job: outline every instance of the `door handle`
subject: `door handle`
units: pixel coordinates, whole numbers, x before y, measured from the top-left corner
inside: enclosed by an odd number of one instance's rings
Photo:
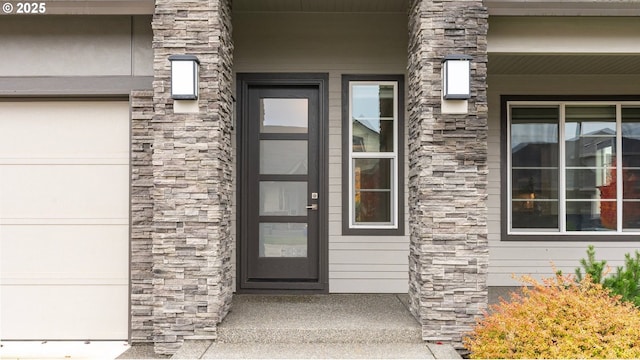
[[[313,205],[308,205],[307,204],[306,209],[313,210],[318,210],[318,204],[311,204]]]

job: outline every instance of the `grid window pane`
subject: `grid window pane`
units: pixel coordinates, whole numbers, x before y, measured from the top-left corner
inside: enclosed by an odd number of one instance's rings
[[[640,229],[640,107],[622,107],[622,176],[623,198],[623,229]]]
[[[376,80],[384,76],[376,76],[369,80],[353,78],[343,82],[343,91],[348,91],[347,102],[343,102],[347,110],[343,119],[345,147],[344,169],[349,176],[349,183],[344,185],[349,194],[343,200],[345,205],[344,220],[348,227],[343,227],[345,233],[358,234],[374,229],[387,229],[386,234],[393,232],[401,233],[399,223],[403,216],[397,212],[402,201],[399,197],[402,181],[397,174],[403,170],[398,167],[398,160],[402,151],[403,117],[401,112],[403,100],[402,82],[398,81],[399,76],[390,76],[389,80]],[[344,76],[344,80],[353,76]]]
[[[540,200],[522,199],[512,200],[512,228],[517,229],[534,229],[559,230],[558,201],[548,200],[544,201]]]
[[[394,108],[395,98],[395,85],[369,84],[360,84],[351,86],[352,142],[352,152],[394,152],[394,132],[396,117]]]
[[[356,196],[355,219],[356,223],[391,223],[391,192],[390,191],[356,191],[355,198]]]
[[[353,163],[354,195],[354,217],[355,223],[390,223],[392,211],[392,199],[391,192],[393,180],[393,164],[392,159],[354,159]]]
[[[559,229],[558,213],[559,133],[559,107],[520,107],[512,108],[511,137],[511,148],[512,228],[532,228]]]
[[[510,110],[510,183],[511,229],[533,233],[543,231],[562,230],[568,233],[640,231],[640,105],[610,104],[580,104],[532,105],[511,105]],[[558,138],[562,133],[562,144]]]
[[[608,201],[567,201],[566,206],[566,225],[567,231],[593,231],[616,230],[617,226],[617,218],[616,201]]]

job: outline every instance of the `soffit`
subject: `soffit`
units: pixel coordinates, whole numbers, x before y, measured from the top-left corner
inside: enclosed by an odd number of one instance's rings
[[[640,75],[640,55],[621,55],[593,54],[551,55],[547,54],[531,55],[509,54],[489,54],[488,67],[488,73],[492,75],[505,75],[528,74],[551,75],[555,74],[574,75],[625,75],[629,74]]]
[[[484,0],[483,3],[488,9],[490,15],[552,16],[635,16],[640,15],[640,0],[558,0],[554,1],[544,0]]]
[[[332,13],[355,12],[390,13],[406,13],[408,8],[408,0],[233,0],[233,12],[327,12]]]

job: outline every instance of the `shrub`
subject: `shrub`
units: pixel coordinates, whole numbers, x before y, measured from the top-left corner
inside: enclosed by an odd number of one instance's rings
[[[613,297],[599,284],[592,282],[588,277],[579,282],[568,276],[558,275],[554,278],[544,279],[541,284],[530,277],[523,277],[522,281],[531,287],[523,287],[522,294],[512,294],[510,303],[501,298],[500,304],[491,305],[491,312],[479,321],[473,332],[463,339],[464,346],[469,350],[471,358],[640,358],[640,310],[627,303],[621,302],[618,297]]]
[[[587,259],[581,259],[580,263],[586,275],[589,275],[593,282],[600,283],[614,295],[620,295],[622,300],[630,302],[640,308],[640,252],[636,250],[634,259],[629,253],[625,254],[625,263],[624,267],[617,267],[616,272],[605,278],[609,271],[605,260],[599,261],[595,260],[595,249],[591,244],[587,250]],[[579,282],[583,279],[581,268],[576,268],[575,273]]]

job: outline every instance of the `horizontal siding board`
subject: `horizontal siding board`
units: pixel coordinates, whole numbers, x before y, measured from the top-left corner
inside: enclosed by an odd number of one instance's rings
[[[408,280],[408,271],[400,272],[376,271],[368,271],[354,272],[355,271],[344,272],[330,271],[330,279],[395,279]]]
[[[391,251],[385,250],[373,251],[351,250],[329,250],[330,264],[369,264],[373,265],[384,264],[404,264],[408,263],[408,249],[405,251]]]
[[[329,284],[330,292],[335,293],[408,293],[408,281],[400,281],[396,279],[332,279]]]
[[[381,272],[401,272],[408,273],[408,267],[404,264],[374,264],[376,265],[368,264],[332,264],[329,269],[330,272],[360,272],[364,271]]]
[[[407,243],[401,242],[395,242],[397,243],[389,242],[368,242],[364,241],[362,242],[332,242],[328,245],[330,250],[353,250],[357,251],[364,250],[387,250],[408,251]]]

